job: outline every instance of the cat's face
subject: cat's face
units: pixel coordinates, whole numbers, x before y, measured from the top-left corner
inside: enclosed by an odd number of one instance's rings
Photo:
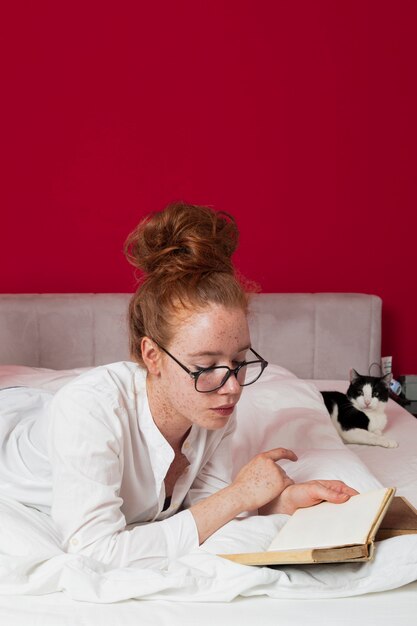
[[[351,379],[351,383],[347,391],[347,395],[355,408],[362,411],[377,410],[386,404],[389,398],[389,392],[388,385],[390,376],[378,377],[360,375],[355,372]]]

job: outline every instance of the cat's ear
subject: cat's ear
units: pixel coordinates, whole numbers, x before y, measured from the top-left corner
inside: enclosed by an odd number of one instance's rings
[[[385,375],[381,377],[381,381],[389,388],[390,383],[393,377],[392,374],[392,372],[390,372]]]
[[[357,379],[361,377],[361,375],[353,368],[351,368],[349,372],[349,379],[351,383],[354,383]]]

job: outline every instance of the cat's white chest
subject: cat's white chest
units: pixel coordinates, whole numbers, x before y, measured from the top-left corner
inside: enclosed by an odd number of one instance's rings
[[[376,434],[381,434],[387,424],[387,418],[384,410],[380,408],[376,410],[370,410],[362,409],[363,413],[368,417],[369,421],[368,431],[378,433]]]

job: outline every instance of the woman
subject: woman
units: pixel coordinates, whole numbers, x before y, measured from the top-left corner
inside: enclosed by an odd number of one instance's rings
[[[44,437],[38,432],[32,439],[41,442],[47,438],[47,449],[38,453],[44,462],[38,474],[51,493],[51,515],[66,551],[88,555],[113,566],[123,567],[138,561],[143,566],[185,554],[205,541],[212,533],[244,511],[292,513],[295,509],[325,500],[342,503],[357,492],[339,481],[316,481],[295,485],[276,462],[283,458],[297,461],[294,452],[280,448],[257,454],[231,482],[230,442],[235,427],[234,410],[245,385],[256,382],[267,364],[251,345],[247,321],[247,298],[230,261],[239,237],[233,218],[207,208],[177,203],[144,220],[128,238],[126,249],[129,260],[146,276],[131,302],[129,313],[132,362],[121,362],[93,369],[59,390],[49,404],[48,417],[43,426],[48,435]]]

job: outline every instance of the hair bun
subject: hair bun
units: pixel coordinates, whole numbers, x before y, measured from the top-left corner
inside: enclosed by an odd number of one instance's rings
[[[178,278],[187,273],[202,274],[213,272],[234,272],[231,258],[238,245],[239,233],[234,218],[225,212],[218,212],[208,207],[177,202],[167,206],[163,211],[155,213],[144,219],[129,236],[125,245],[125,252],[128,259],[133,265],[147,274],[166,273]]]

